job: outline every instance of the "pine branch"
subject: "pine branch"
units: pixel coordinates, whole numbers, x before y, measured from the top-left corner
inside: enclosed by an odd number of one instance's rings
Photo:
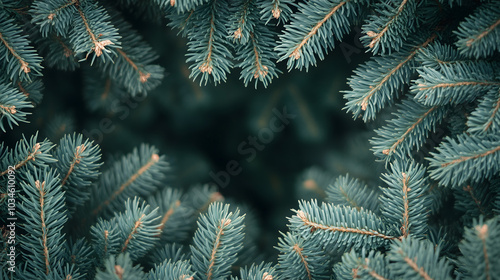
[[[29,141],[23,136],[23,139],[17,142],[14,148],[7,153],[6,152],[0,160],[0,177],[5,176],[8,172],[8,167],[12,165],[21,178],[27,174],[29,170],[32,170],[34,166],[43,168],[56,161],[49,152],[55,146],[47,139],[38,142],[38,133],[37,133],[31,137]]]
[[[244,234],[242,233],[244,216],[240,216],[238,211],[233,213],[229,211],[229,205],[220,203],[212,203],[206,214],[201,214],[198,223],[198,228],[195,233],[193,241],[193,245],[190,246],[192,255],[191,260],[195,273],[195,279],[212,280],[221,280],[226,278],[230,273],[231,266],[237,259],[237,254],[242,248]]]
[[[345,253],[342,257],[342,261],[336,264],[333,269],[336,277],[336,279],[343,280],[351,279],[382,280],[394,279],[390,272],[388,259],[378,251],[370,251],[367,254],[363,249],[361,253],[357,253],[355,250],[351,250],[349,253]]]
[[[240,271],[240,275],[242,280],[265,280],[282,279],[278,277],[280,276],[276,271],[274,266],[273,268],[271,263],[266,263],[262,262],[259,264],[253,264],[249,267],[241,268]],[[231,280],[237,280],[237,277],[236,279],[232,277],[231,276]]]
[[[176,243],[168,243],[161,247],[155,247],[152,252],[150,256],[151,263],[153,263],[157,265],[161,265],[165,260],[170,260],[171,262],[184,261],[189,261],[191,256],[189,251],[187,251],[186,246],[180,245]]]
[[[161,217],[159,229],[160,233],[161,242],[183,242],[187,237],[192,225],[191,221],[194,214],[193,209],[188,206],[185,200],[181,198],[182,193],[176,189],[166,188],[160,192],[150,196],[147,199],[148,204],[154,209],[158,208],[158,212]]]
[[[500,4],[496,1],[489,1],[491,2],[486,2],[479,7],[458,26],[458,30],[454,31],[459,40],[455,43],[461,53],[469,57],[473,57],[478,58],[491,56],[496,51],[500,50],[498,42],[500,39]]]
[[[290,227],[291,231],[298,233],[307,240],[311,239],[326,246],[342,241],[339,245],[348,249],[352,247],[359,248],[366,246],[371,247],[376,247],[384,245],[387,241],[395,239],[387,229],[379,217],[371,212],[362,209],[359,211],[354,208],[343,206],[335,206],[331,204],[323,204],[319,207],[316,201],[312,199],[312,202],[299,201],[299,210],[293,210],[296,214],[289,219],[291,224]]]
[[[112,255],[106,261],[104,270],[98,270],[96,275],[95,280],[107,280],[112,279],[127,280],[131,280],[144,279],[145,275],[143,268],[139,265],[134,265],[128,253],[122,253],[116,256]]]
[[[111,12],[111,23],[118,29],[121,36],[121,49],[117,49],[117,57],[113,63],[102,63],[98,69],[104,73],[124,88],[133,96],[139,93],[146,93],[159,85],[164,76],[164,68],[159,65],[153,63],[158,57],[151,47],[143,40],[139,33],[132,29],[131,25],[123,19],[121,15],[117,12]]]
[[[43,67],[41,65],[42,58],[37,53],[34,48],[30,46],[26,35],[23,35],[21,27],[16,24],[15,21],[8,16],[5,11],[0,10],[0,17],[5,20],[0,21],[0,59],[5,61],[6,63],[5,67],[2,67],[9,79],[14,82],[21,81],[31,81],[32,75],[37,76],[41,76],[41,71]]]
[[[94,267],[94,252],[92,249],[91,245],[87,242],[85,238],[80,238],[73,242],[71,240],[66,243],[65,258],[65,263],[74,266],[75,270],[84,275],[90,275]]]
[[[338,177],[335,182],[328,187],[326,191],[327,195],[326,201],[336,205],[340,205],[349,206],[359,211],[365,209],[378,214],[379,212],[379,194],[376,189],[370,188],[365,184],[359,180],[354,178],[350,178],[348,173],[347,175]]]
[[[467,62],[448,65],[442,65],[440,69],[436,70],[432,68],[424,67],[417,69],[420,76],[411,87],[417,101],[427,106],[443,105],[448,104],[458,104],[466,102],[470,102],[482,95],[485,91],[500,87],[500,82],[495,76],[495,68],[496,64],[482,61]]]
[[[275,49],[280,57],[278,61],[287,60],[287,66],[288,70],[295,68],[308,70],[309,66],[316,65],[316,56],[322,61],[326,53],[334,47],[334,39],[341,40],[344,34],[348,33],[351,21],[358,13],[359,5],[364,1],[350,1],[324,0],[313,2],[299,3],[298,8],[299,12],[294,14],[290,23],[285,26],[285,31],[280,37],[280,41]]]
[[[392,263],[389,267],[395,279],[423,279],[427,280],[438,279],[447,279],[451,280],[451,273],[452,267],[445,258],[439,258],[440,248],[425,240],[420,240],[412,238],[405,238],[401,241],[397,241],[392,244],[390,253],[388,254],[389,260]]]
[[[111,256],[119,253],[120,245],[119,230],[116,222],[112,219],[108,221],[100,218],[97,223],[91,227],[90,232],[91,232],[93,249],[97,256],[96,265],[99,266],[104,263],[104,260]]]
[[[310,280],[315,279],[329,279],[331,264],[329,257],[321,247],[321,244],[316,242],[304,239],[289,232],[280,236],[276,249],[279,250],[278,263],[277,269],[280,275],[286,279],[306,279]]]
[[[293,0],[272,0],[270,1],[259,1],[259,5],[261,17],[262,21],[265,19],[266,26],[271,20],[275,19],[277,25],[287,23],[291,17],[293,12],[291,8],[296,6],[295,1]]]
[[[386,160],[386,162],[392,159],[396,155],[402,153],[410,156],[414,149],[417,151],[424,145],[427,140],[429,133],[435,131],[436,127],[444,118],[449,109],[448,107],[440,106],[427,107],[413,100],[412,95],[408,99],[403,100],[398,106],[398,112],[393,114],[397,117],[388,120],[386,125],[379,129],[375,130],[377,136],[369,140],[373,147],[374,154],[378,157]]]
[[[169,167],[164,156],[159,156],[156,148],[142,144],[139,149],[134,149],[132,153],[122,157],[121,160],[115,162],[111,168],[103,173],[98,182],[93,188],[91,193],[92,199],[90,205],[92,215],[106,215],[116,211],[123,209],[123,201],[136,195],[146,196],[158,189],[162,182]]]
[[[120,39],[121,39],[116,28],[109,22],[110,17],[104,8],[100,6],[94,0],[78,0],[76,4],[78,15],[74,19],[72,28],[69,35],[76,57],[86,52],[85,61],[92,52],[93,54],[91,65],[97,57],[100,57],[101,61],[112,60],[112,55],[116,57],[117,53],[113,50],[121,47]]]
[[[500,132],[500,86],[499,88],[490,90],[479,100],[479,104],[475,110],[471,113],[467,120],[468,132],[475,134],[494,134]]]
[[[15,85],[18,90],[34,105],[39,105],[41,102],[43,96],[42,95],[42,91],[44,88],[42,81],[40,78],[36,78],[31,81],[27,81],[23,82],[19,81]]]
[[[66,194],[66,202],[69,212],[72,213],[75,211],[77,206],[83,205],[90,196],[90,188],[92,181],[96,180],[100,173],[98,170],[103,163],[99,163],[101,157],[100,148],[87,139],[83,141],[83,134],[74,135],[65,135],[61,140],[59,145],[54,152],[54,156],[58,161],[56,167],[61,176],[61,186]]]
[[[353,77],[349,78],[349,84],[352,90],[345,92],[344,98],[348,100],[344,109],[354,114],[354,118],[362,117],[365,122],[375,119],[377,113],[388,104],[392,104],[399,95],[405,84],[409,84],[411,76],[416,65],[415,58],[419,52],[427,47],[429,43],[433,42],[438,35],[432,33],[422,44],[412,47],[406,46],[404,50],[394,54],[376,57],[372,57],[369,61],[357,68]]]
[[[388,223],[396,226],[399,230],[399,235],[405,238],[411,235],[417,238],[422,238],[426,236],[428,228],[428,213],[430,212],[431,200],[428,190],[428,184],[425,169],[422,165],[416,164],[414,162],[406,163],[403,161],[396,161],[391,164],[390,173],[381,175],[388,187],[383,189],[383,194],[380,199],[382,215]]]
[[[194,271],[192,271],[191,264],[187,261],[176,261],[166,260],[160,264],[154,267],[147,275],[147,280],[165,279],[186,280],[193,280]]]
[[[66,71],[73,71],[80,67],[74,48],[72,44],[68,38],[60,36],[55,34],[52,34],[47,37],[42,37],[38,38],[37,42],[39,45],[39,50],[43,55],[45,60],[44,61],[48,67]]]
[[[39,26],[41,35],[44,37],[48,37],[50,33],[55,33],[59,36],[67,37],[72,25],[73,18],[78,14],[77,8],[78,0],[40,0],[38,1],[34,1],[29,12],[32,14],[32,18],[31,22]]]
[[[187,62],[192,64],[188,67],[191,71],[190,78],[196,79],[200,75],[200,84],[206,84],[210,78],[216,84],[226,80],[226,77],[233,65],[232,61],[232,54],[226,45],[224,19],[227,15],[229,6],[226,0],[212,0],[196,9],[193,15],[194,19],[198,20],[198,24],[188,34],[189,41],[188,45]]]
[[[27,115],[32,114],[24,110],[33,108],[33,104],[27,101],[27,96],[22,93],[15,88],[9,85],[4,83],[0,83],[0,129],[4,132],[6,132],[4,121],[8,125],[10,129],[13,129],[13,125],[19,126],[19,122],[27,123]]]
[[[59,186],[60,182],[55,172],[44,169],[33,169],[33,172],[26,174],[27,178],[27,182],[22,182],[21,186],[24,193],[20,198],[21,202],[18,206],[20,211],[19,215],[23,221],[20,226],[27,232],[22,235],[20,244],[25,251],[23,255],[27,263],[29,269],[29,273],[34,275],[37,278],[44,278],[48,276],[55,267],[61,266],[64,250],[63,246],[65,241],[63,231],[63,227],[67,219],[64,203],[65,202],[64,193]]]
[[[464,133],[456,138],[458,139],[446,138],[437,149],[437,153],[431,153],[432,158],[428,158],[432,169],[430,173],[431,178],[438,181],[442,185],[454,187],[461,186],[467,182],[478,183],[491,178],[500,171],[500,139],[498,135],[486,136],[482,137],[476,136],[470,136]]]
[[[497,243],[500,242],[500,224],[498,216],[494,218],[486,221],[481,217],[473,222],[473,226],[465,229],[464,238],[459,245],[460,250],[462,254],[458,259],[458,264],[465,272],[464,279],[497,279],[498,275],[500,275],[500,251]]]
[[[419,2],[412,0],[400,0],[398,1],[385,2],[381,1],[374,4],[375,13],[367,19],[367,23],[363,25],[362,29],[366,35],[361,38],[362,43],[370,49],[374,54],[384,54],[398,51],[403,46],[405,38],[414,31],[416,26],[418,26],[419,17],[417,11],[418,6],[426,1]]]
[[[134,261],[136,261],[145,255],[154,245],[160,232],[159,227],[159,217],[156,209],[151,210],[149,205],[147,205],[144,201],[140,205],[139,200],[136,196],[132,202],[129,198],[125,203],[125,211],[121,213],[116,213],[114,221],[117,225],[120,241],[120,249],[121,253],[128,252],[130,253],[130,258]]]
[[[492,180],[492,181],[479,184],[468,184],[460,188],[453,189],[454,198],[455,198],[454,208],[463,213],[462,219],[465,225],[471,225],[473,219],[481,217],[489,218],[493,216],[494,196],[492,196],[496,187],[500,184],[500,180]]]
[[[249,38],[246,44],[242,43],[236,47],[236,59],[241,62],[236,66],[242,68],[240,78],[246,86],[253,80],[255,80],[255,89],[260,81],[266,88],[271,83],[273,78],[276,78],[281,71],[278,69],[273,61],[277,57],[273,51],[274,47],[273,40],[274,34],[266,26],[260,25],[255,25],[253,32],[249,32]]]

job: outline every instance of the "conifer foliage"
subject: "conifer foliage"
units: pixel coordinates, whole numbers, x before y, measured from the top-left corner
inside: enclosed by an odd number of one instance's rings
[[[345,111],[366,123],[381,118],[370,141],[375,157],[387,165],[378,186],[346,174],[340,176],[311,172],[306,184],[322,193],[320,200],[301,201],[288,219],[288,228],[276,242],[277,263],[267,262],[252,250],[252,219],[234,205],[229,205],[213,186],[199,185],[186,192],[169,185],[170,163],[158,148],[144,143],[125,155],[104,159],[100,146],[78,133],[69,133],[51,141],[36,134],[24,136],[12,147],[0,143],[0,177],[1,265],[0,279],[110,279],[241,280],[385,279],[500,279],[500,1],[369,0],[237,0],[121,0],[0,0],[0,128],[2,135],[27,122],[42,101],[44,70],[73,71],[79,68],[87,84],[85,89],[94,109],[113,106],[95,96],[100,87],[107,93],[119,97],[144,95],[158,87],[166,75],[152,46],[124,16],[132,10],[163,21],[187,40],[187,76],[201,84],[225,82],[236,67],[244,85],[267,86],[282,73],[278,63],[286,61],[287,70],[307,70],[316,65],[356,26],[362,29],[361,43],[372,57],[357,66],[344,91]]]

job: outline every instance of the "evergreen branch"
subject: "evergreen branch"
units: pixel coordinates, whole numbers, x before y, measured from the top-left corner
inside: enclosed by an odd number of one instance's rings
[[[433,280],[427,273],[424,269],[423,267],[419,267],[415,260],[411,259],[410,258],[405,256],[404,259],[405,262],[423,278],[426,280]],[[400,255],[401,254],[405,253],[403,251],[399,251]]]
[[[33,15],[31,22],[39,26],[41,35],[44,37],[48,37],[50,33],[55,32],[59,36],[67,36],[72,24],[73,18],[77,13],[76,7],[78,4],[78,0],[41,0],[33,2],[33,3],[29,12]]]
[[[103,208],[104,207],[108,205],[113,201],[130,185],[138,178],[156,163],[159,161],[160,157],[156,154],[152,154],[151,159],[144,165],[139,168],[136,173],[135,173],[115,191],[113,192],[109,198],[101,203],[98,207],[93,209],[92,211],[93,215],[97,215]]]
[[[336,277],[340,280],[355,279],[366,279],[385,280],[392,279],[392,276],[389,270],[389,264],[387,258],[379,252],[371,251],[367,254],[363,248],[362,253],[358,253],[354,250],[351,251],[342,255],[342,261],[336,264],[333,269]]]
[[[374,53],[379,53],[384,54],[387,52],[391,53],[391,49],[398,51],[400,47],[404,44],[403,38],[407,37],[415,28],[420,17],[416,16],[418,4],[414,1],[410,0],[403,0],[388,3],[382,2],[375,3],[375,9],[376,13],[370,17],[362,28],[366,35],[361,38],[362,43],[368,47]]]
[[[42,95],[43,85],[41,79],[37,78],[38,79],[32,79],[34,80],[28,82],[28,81],[24,82],[18,81],[16,85],[20,92],[34,105],[40,104],[41,101],[43,96]]]
[[[94,252],[92,249],[91,243],[90,245],[85,238],[79,238],[74,242],[70,240],[66,244],[66,252],[65,257],[66,257],[65,261],[69,266],[69,264],[75,267],[75,270],[84,275],[86,274],[88,275],[94,267],[93,267],[95,259],[94,258]]]
[[[403,153],[409,156],[413,149],[419,150],[424,144],[427,139],[429,132],[434,131],[438,124],[443,120],[449,108],[442,106],[438,106],[428,107],[415,102],[411,96],[407,99],[405,99],[398,106],[398,111],[394,114],[396,117],[388,121],[386,125],[379,129],[375,130],[377,136],[370,139],[373,149],[375,155],[387,161],[391,160],[394,156]]]
[[[250,81],[255,80],[255,89],[259,81],[266,87],[271,83],[272,79],[278,76],[281,71],[277,69],[273,60],[277,57],[273,51],[275,45],[272,43],[274,35],[266,26],[260,25],[255,25],[253,32],[249,32],[249,41],[245,44],[240,44],[236,49],[236,60],[242,61],[236,66],[242,68],[240,79],[242,78],[246,87]]]
[[[272,265],[271,263],[267,263],[261,262],[262,263],[258,264],[253,263],[249,268],[245,267],[240,269],[240,275],[242,280],[266,280],[281,279],[276,271],[276,270]],[[231,276],[231,280],[237,280],[232,277]]]
[[[361,1],[332,1],[320,1],[312,3],[300,3],[298,6],[299,12],[294,14],[291,22],[285,26],[285,32],[279,37],[280,41],[275,49],[278,53],[279,61],[287,60],[287,67],[290,71],[292,68],[307,69],[312,65],[316,64],[316,54],[321,61],[325,54],[334,47],[334,42],[335,38],[340,40],[344,34],[348,32],[350,23],[357,13]],[[332,32],[335,36],[331,36]]]
[[[339,176],[333,184],[330,184],[326,191],[327,196],[326,201],[332,204],[350,206],[359,211],[366,209],[375,213],[379,213],[379,194],[376,189],[369,188],[366,184],[357,179],[349,177],[349,174],[343,176]]]
[[[495,197],[491,195],[495,190],[500,182],[497,180],[491,180],[487,182],[468,184],[460,188],[456,188],[453,192],[455,200],[454,207],[456,209],[463,213],[461,218],[466,226],[471,225],[473,220],[481,216],[488,218],[492,217]]]
[[[500,170],[499,160],[500,142],[498,135],[486,136],[482,137],[478,136],[470,136],[466,134],[461,134],[456,139],[446,138],[437,149],[437,153],[430,153],[433,157],[429,159],[431,168],[434,168],[430,173],[430,177],[438,181],[442,185],[448,185],[454,187],[462,185],[466,182],[480,182],[486,179],[489,179]]]
[[[293,210],[297,213],[289,219],[291,223],[290,228],[292,231],[297,232],[307,240],[313,239],[317,242],[322,242],[323,246],[328,246],[342,240],[341,248],[346,247],[346,249],[352,247],[359,248],[365,246],[380,246],[388,241],[397,238],[390,235],[389,231],[385,227],[380,218],[371,212],[363,209],[359,211],[350,207],[340,206],[335,206],[331,204],[323,204],[319,207],[313,199],[311,203],[302,201],[299,204],[301,210]]]
[[[472,57],[478,58],[491,56],[494,52],[499,50],[498,44],[497,44],[500,37],[500,4],[494,0],[490,2],[486,2],[480,6],[458,26],[458,30],[454,31],[458,38],[456,45],[462,54]]]
[[[441,167],[447,167],[447,166],[459,163],[473,159],[478,159],[478,158],[487,156],[495,153],[498,151],[500,151],[500,146],[498,146],[494,148],[483,153],[474,155],[472,156],[463,156],[457,159],[441,164]]]
[[[446,259],[439,257],[440,252],[440,248],[426,240],[422,240],[411,238],[405,238],[400,241],[396,241],[391,245],[391,249],[388,256],[390,261],[392,262],[389,268],[396,279],[420,279],[422,278],[427,280],[438,279],[452,279],[450,275],[452,268]]]
[[[482,95],[484,91],[500,87],[500,83],[495,76],[495,64],[482,61],[475,61],[467,63],[463,62],[449,65],[442,65],[439,70],[427,67],[423,67],[417,70],[420,76],[410,88],[415,95],[415,100],[427,106],[431,106],[449,104],[457,104],[465,102],[470,102]]]
[[[84,204],[89,198],[91,182],[98,178],[99,173],[98,168],[103,164],[98,162],[101,157],[99,147],[88,140],[83,141],[83,134],[65,135],[61,140],[59,145],[54,152],[54,157],[58,159],[56,166],[59,173],[64,177],[61,182],[61,186],[66,193],[66,204],[70,215],[75,211],[77,206]]]
[[[33,273],[38,278],[45,278],[53,270],[57,267],[62,260],[63,253],[64,237],[62,230],[67,218],[64,207],[64,192],[58,187],[60,182],[56,174],[52,170],[42,169],[38,170],[34,169],[34,174],[28,173],[26,182],[22,182],[21,185],[25,195],[21,196],[22,203],[19,206],[23,220],[22,227],[26,232],[21,238],[23,242],[21,242],[22,247],[30,253],[24,255],[30,268],[30,273]]]
[[[277,19],[277,24],[283,24],[288,22],[293,12],[292,11],[291,7],[296,5],[293,0],[272,0],[270,1],[260,1],[259,5],[261,10],[260,12],[261,16],[261,19],[265,19],[266,26],[272,19]]]
[[[408,0],[403,0],[397,9],[396,13],[392,16],[388,23],[386,23],[383,29],[378,33],[371,31],[367,31],[367,35],[372,38],[368,46],[369,48],[373,49],[375,45],[376,44],[380,43],[380,41],[381,37],[385,35],[391,25],[395,20],[407,6],[408,2]]]
[[[328,274],[330,274],[331,261],[328,256],[318,243],[303,239],[303,238],[292,233],[289,232],[279,237],[278,247],[274,247],[279,250],[277,271],[286,279],[326,279]]]
[[[188,47],[187,62],[194,62],[190,66],[191,72],[190,77],[194,79],[201,75],[200,84],[206,84],[211,76],[215,84],[226,80],[226,76],[232,66],[232,54],[229,50],[226,45],[225,35],[222,34],[225,29],[225,25],[224,18],[228,13],[229,6],[226,0],[211,0],[210,2],[201,6],[195,10],[193,17],[201,22],[188,33],[189,42]]]
[[[110,17],[104,8],[100,7],[97,3],[91,0],[77,0],[76,6],[79,17],[75,17],[73,24],[73,28],[70,33],[70,42],[74,47],[74,51],[76,55],[86,52],[86,57],[82,60],[86,60],[91,53],[94,53],[91,63],[92,65],[96,57],[101,57],[102,62],[106,62],[106,58],[111,60],[110,54],[115,55],[117,54],[111,49],[116,48],[120,48],[119,35],[116,28],[109,22]]]
[[[25,159],[15,165],[14,168],[16,170],[23,166],[27,163],[32,160],[34,161],[37,155],[42,153],[40,149],[41,146],[40,143],[36,143],[32,148],[30,153],[29,153]],[[7,174],[8,170],[8,169],[0,173],[0,176]]]
[[[191,11],[194,10],[201,5],[207,2],[209,0],[155,0],[153,1],[161,7],[166,7],[176,13],[183,13],[187,11]]]
[[[161,185],[166,172],[169,168],[164,156],[159,156],[156,148],[145,145],[141,145],[139,149],[134,149],[132,153],[121,158],[121,160],[115,162],[110,170],[105,171],[98,182],[93,188],[91,193],[93,198],[90,202],[90,213],[95,216],[101,213],[106,214],[123,209],[122,201],[137,195],[148,196]]]
[[[125,203],[125,211],[121,213],[117,213],[112,221],[117,224],[118,232],[120,240],[120,253],[129,252],[131,260],[135,261],[142,257],[153,247],[155,242],[158,238],[160,231],[158,228],[161,225],[156,221],[160,218],[157,214],[157,209],[150,210],[150,206],[143,201],[140,205],[139,200],[136,196],[133,200],[128,199]]]
[[[457,49],[450,45],[441,43],[439,41],[435,41],[424,48],[420,50],[416,58],[423,66],[438,69],[440,69],[442,65],[449,65],[457,63],[462,63],[466,60],[465,56],[460,53]]]
[[[167,25],[179,30],[177,34],[183,36],[181,37],[186,37],[191,29],[193,28],[193,25],[195,20],[193,16],[195,14],[193,9],[182,13],[180,13],[177,11],[171,11],[173,12],[167,14],[166,16],[170,21]]]
[[[464,275],[467,279],[494,279],[499,275],[500,269],[500,262],[498,256],[500,255],[500,251],[497,246],[500,239],[500,225],[498,217],[485,221],[482,215],[479,219],[475,219],[472,226],[465,229],[464,238],[459,244],[459,248],[462,254],[458,259],[458,265],[462,268]]]
[[[139,33],[132,29],[132,26],[122,18],[119,12],[111,11],[111,23],[118,29],[121,36],[122,49],[117,49],[117,57],[113,63],[103,63],[99,68],[102,72],[106,74],[133,95],[140,93],[146,93],[159,85],[164,76],[164,68],[158,65],[151,63],[159,57],[154,51],[142,38]]]
[[[437,36],[435,33],[430,36],[421,44],[413,47],[407,51],[401,51],[396,54],[375,57],[355,70],[355,76],[349,78],[349,84],[352,89],[351,91],[345,91],[345,97],[348,101],[345,108],[349,112],[353,112],[355,118],[359,117],[362,113],[364,122],[375,119],[376,114],[387,104],[393,102],[405,84],[409,84],[411,75],[416,64],[415,59],[416,55],[434,41]]]
[[[468,131],[475,134],[492,134],[500,130],[500,88],[496,89],[493,89],[487,92],[481,99],[478,106],[469,116],[467,121]]]
[[[165,260],[169,260],[173,262],[182,261],[189,261],[190,257],[189,253],[186,249],[184,245],[180,245],[176,243],[167,243],[161,247],[156,247],[154,248],[150,258],[152,263],[157,264],[163,263]]]
[[[90,232],[91,232],[93,249],[96,253],[97,257],[96,263],[100,265],[102,264],[104,260],[111,256],[119,253],[120,243],[119,231],[116,223],[112,218],[110,221],[99,219],[97,223],[91,227]]]
[[[330,10],[323,19],[320,20],[299,43],[293,50],[289,56],[289,57],[293,57],[295,60],[299,59],[302,53],[302,49],[304,46],[311,38],[313,36],[318,32],[318,29],[322,27],[328,19],[330,19],[337,10],[341,8],[347,2],[343,1]]]
[[[485,212],[481,204],[481,201],[475,196],[473,188],[469,185],[463,188],[463,190],[468,193],[482,215],[485,215]]]
[[[187,205],[186,201],[181,201],[181,197],[182,193],[180,191],[170,188],[165,188],[160,192],[150,196],[147,200],[148,203],[153,209],[157,207],[162,219],[158,228],[160,232],[159,235],[161,238],[162,242],[180,242],[186,239],[190,230],[191,230],[194,213],[193,209]]]
[[[21,57],[17,53],[13,48],[6,40],[0,31],[0,40],[5,46],[12,56],[19,61],[20,67],[23,72],[27,74],[27,73],[31,72],[31,70],[28,63]]]
[[[293,247],[293,249],[297,254],[300,258],[300,259],[304,266],[306,270],[308,278],[310,280],[312,279],[311,273],[308,267],[308,263],[306,259],[302,253],[303,248],[299,247],[298,244],[295,244]]]
[[[26,35],[22,35],[22,28],[16,24],[5,11],[0,10],[0,16],[4,19],[0,23],[0,58],[5,60],[5,64],[2,70],[6,73],[10,80],[15,82],[20,81],[31,81],[31,75],[41,76],[41,71],[43,67],[41,65],[42,58],[37,53],[34,48],[30,46]]]
[[[116,256],[112,255],[106,260],[104,264],[104,270],[98,269],[95,278],[97,280],[107,280],[111,279],[128,280],[144,279],[145,275],[143,268],[139,265],[134,266],[133,262],[128,253],[122,253]]]
[[[230,274],[230,267],[237,259],[236,255],[242,249],[243,231],[243,222],[244,216],[239,216],[239,210],[233,213],[229,211],[229,205],[220,203],[213,203],[209,208],[207,214],[202,214],[198,221],[198,228],[195,233],[194,240],[194,245],[191,245],[191,261],[196,272],[195,279],[218,280],[224,279]]]
[[[42,167],[47,167],[47,165],[56,161],[49,152],[54,146],[48,139],[41,141],[37,141],[38,133],[37,133],[31,137],[29,141],[23,136],[23,139],[17,142],[14,149],[10,153],[6,153],[0,160],[0,170],[4,170],[0,173],[0,177],[8,173],[8,166],[14,166],[14,169],[22,176],[26,175],[33,166]]]
[[[192,270],[191,264],[187,261],[175,261],[170,259],[167,261],[163,261],[160,265],[156,265],[148,274],[146,279],[149,280],[163,279],[184,280],[193,280],[194,273]]]
[[[239,0],[231,3],[231,8],[230,12],[231,16],[228,26],[228,30],[229,38],[232,38],[234,43],[235,42],[238,44],[246,44],[250,38],[250,34],[253,33],[255,25],[259,23],[256,14],[256,6],[254,0]]]
[[[33,104],[27,101],[27,96],[17,90],[13,87],[9,85],[4,83],[0,83],[0,129],[4,132],[6,132],[5,128],[4,121],[5,120],[10,129],[13,129],[13,125],[19,125],[19,122],[28,122],[26,116],[30,114],[24,110],[33,108]]]
[[[380,199],[381,205],[381,212],[386,221],[390,224],[399,226],[399,234],[405,239],[410,234],[415,237],[422,238],[427,234],[428,225],[427,214],[431,205],[431,198],[428,191],[429,187],[425,174],[425,168],[414,162],[407,163],[404,161],[395,161],[390,166],[391,173],[387,174],[383,174],[382,180],[389,186],[383,189],[383,194]]]

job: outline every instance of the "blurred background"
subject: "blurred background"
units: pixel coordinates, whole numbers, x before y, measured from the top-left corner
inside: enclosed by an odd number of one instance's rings
[[[308,72],[302,71],[287,72],[284,62],[278,65],[283,72],[268,88],[255,89],[252,83],[246,88],[235,70],[224,84],[201,86],[188,77],[190,72],[185,61],[186,41],[163,23],[153,23],[130,17],[138,31],[159,55],[158,63],[166,69],[166,75],[161,85],[147,95],[132,97],[101,80],[101,88],[89,87],[86,81],[101,79],[89,65],[83,65],[73,73],[44,68],[44,96],[42,102],[29,117],[30,123],[6,135],[6,143],[12,143],[22,137],[21,133],[27,136],[39,131],[40,136],[49,138],[56,144],[64,133],[83,133],[101,145],[104,163],[117,156],[128,153],[141,143],[151,143],[170,159],[172,169],[169,175],[169,186],[186,189],[197,184],[214,184],[223,196],[247,205],[257,215],[262,231],[259,247],[271,249],[277,244],[278,231],[286,231],[287,216],[292,216],[290,209],[297,208],[297,199],[321,198],[327,185],[339,175],[349,174],[363,180],[370,185],[377,186],[384,165],[376,162],[369,145],[370,131],[384,120],[384,113],[373,123],[366,125],[360,120],[353,120],[351,115],[342,110],[345,103],[342,90],[347,90],[347,81],[355,66],[369,57],[360,47],[355,30],[322,61]],[[289,119],[289,123],[276,121],[277,112],[285,112],[295,117]],[[228,164],[237,174],[232,177],[228,172]],[[273,131],[274,126],[280,127],[279,131]]]

